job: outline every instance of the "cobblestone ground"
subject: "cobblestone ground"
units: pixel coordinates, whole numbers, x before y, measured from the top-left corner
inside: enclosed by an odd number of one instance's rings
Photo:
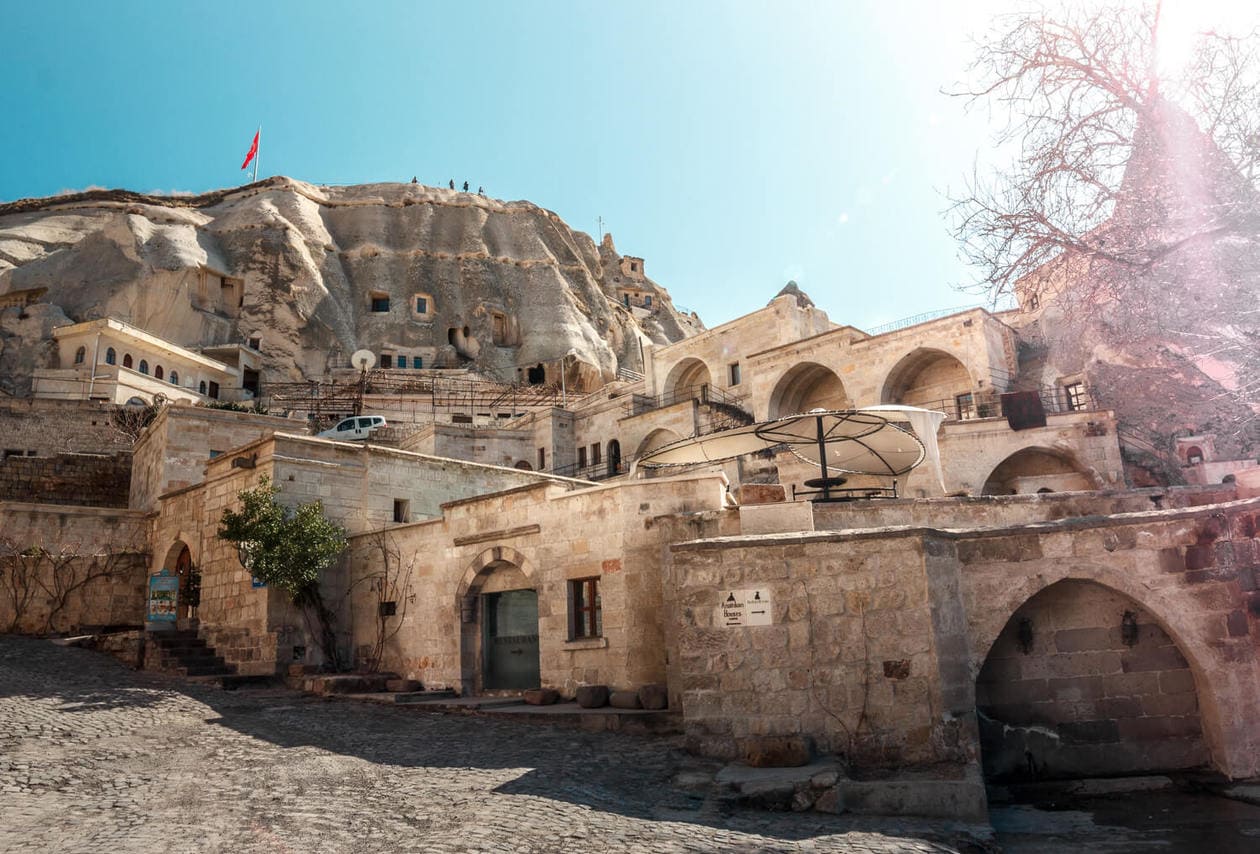
[[[584,732],[569,728],[313,699],[277,689],[229,692],[133,673],[103,655],[32,640],[0,638],[0,852],[377,852],[748,851],[953,852],[948,828],[727,809],[710,798],[689,795],[668,785],[679,765],[691,762],[667,739]]]

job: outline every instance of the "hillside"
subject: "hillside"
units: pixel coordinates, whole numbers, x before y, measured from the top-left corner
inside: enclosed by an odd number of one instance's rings
[[[517,379],[522,368],[558,360],[571,350],[570,370],[587,385],[599,385],[621,370],[641,368],[640,340],[664,343],[681,339],[702,328],[696,318],[676,314],[666,291],[624,263],[609,239],[602,247],[551,212],[525,201],[508,202],[417,184],[374,184],[330,188],[278,176],[249,186],[192,197],[149,196],[123,191],[99,191],[0,205],[0,295],[26,289],[47,289],[33,306],[0,312],[0,386],[11,393],[26,393],[31,369],[52,364],[49,330],[61,324],[112,316],[190,348],[258,339],[265,358],[264,382],[314,379],[348,364],[349,353],[362,348],[422,356],[425,366],[472,367],[505,380]],[[627,308],[619,285],[655,295],[650,310]]]

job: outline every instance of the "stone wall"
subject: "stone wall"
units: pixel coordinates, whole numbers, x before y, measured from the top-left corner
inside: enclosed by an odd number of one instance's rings
[[[72,631],[84,627],[115,625],[137,625],[143,621],[148,558],[148,521],[143,515],[124,510],[0,502],[0,630],[35,634]]]
[[[1203,741],[1194,676],[1173,640],[1146,611],[1126,597],[1089,581],[1065,581],[1043,590],[1016,611],[992,647],[976,681],[985,774],[992,779],[1034,779],[1088,777],[1205,767],[1211,762]]]
[[[111,418],[115,407],[94,402],[62,401],[3,397],[0,403],[0,451],[17,451],[24,455],[45,456],[63,453],[112,453],[131,449],[131,440],[113,427]]]
[[[210,459],[275,432],[300,430],[302,425],[289,419],[203,407],[169,406],[163,408],[137,441],[129,500],[134,509],[154,510],[159,495],[197,483],[203,479],[205,466]]]
[[[13,456],[0,460],[0,500],[21,501],[36,501],[50,504],[107,507],[127,507],[133,457],[130,452],[119,451],[109,454],[59,453],[52,456],[22,457]]]
[[[515,589],[534,589],[538,596],[541,684],[571,696],[578,685],[603,684],[624,690],[665,681],[665,622],[662,618],[661,549],[674,537],[720,533],[737,522],[733,513],[722,513],[724,481],[711,475],[563,490],[543,484],[446,504],[442,519],[355,536],[352,556],[353,624],[356,649],[367,649],[376,641],[378,596],[371,581],[383,573],[379,544],[384,537],[398,555],[411,586],[397,591],[399,617],[385,628],[394,633],[386,647],[383,666],[434,687],[450,687],[473,693],[480,689],[481,637],[479,598],[483,593]],[[569,639],[569,580],[597,577],[602,609],[602,634],[596,638]]]

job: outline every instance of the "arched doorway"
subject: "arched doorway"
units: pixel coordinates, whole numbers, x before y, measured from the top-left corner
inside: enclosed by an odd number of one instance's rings
[[[807,362],[796,365],[782,376],[771,394],[768,413],[770,419],[807,412],[813,409],[848,410],[852,405],[841,380],[832,370],[820,364]]]
[[[619,441],[615,439],[608,441],[606,454],[607,466],[607,473],[610,478],[620,473],[621,467],[621,451]]]
[[[495,547],[481,552],[466,571],[458,593],[461,621],[461,694],[467,696],[485,691],[530,689],[540,687],[538,595],[522,555],[509,547]]]
[[[982,495],[993,495],[1035,494],[1044,490],[1053,492],[1086,491],[1099,488],[1099,481],[1097,477],[1068,453],[1045,448],[1024,448],[1012,454],[995,467],[986,480],[982,489]]]
[[[672,368],[667,377],[665,384],[665,397],[671,401],[679,401],[698,396],[702,387],[709,385],[712,381],[708,366],[702,361],[695,358],[689,358],[683,360]]]
[[[187,544],[181,540],[177,540],[170,548],[161,567],[179,578],[178,605],[177,617],[179,622],[195,619],[199,605],[201,586],[201,575],[199,569],[194,565],[191,552]]]
[[[976,698],[985,776],[994,781],[1129,775],[1206,767],[1212,761],[1203,735],[1196,678],[1177,644],[1146,610],[1126,595],[1093,581],[1066,579],[1038,591],[1014,612],[992,645],[976,680]]]
[[[973,397],[974,384],[969,372],[958,358],[942,350],[923,348],[914,351],[902,358],[888,374],[881,393],[881,403],[919,406],[945,411],[955,418],[962,419],[982,416]]]

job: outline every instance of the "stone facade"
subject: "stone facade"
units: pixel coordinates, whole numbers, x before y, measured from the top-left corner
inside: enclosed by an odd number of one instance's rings
[[[52,504],[124,508],[128,506],[128,493],[132,470],[132,455],[126,451],[109,454],[62,453],[41,457],[11,456],[0,458],[0,501],[35,501]]]

